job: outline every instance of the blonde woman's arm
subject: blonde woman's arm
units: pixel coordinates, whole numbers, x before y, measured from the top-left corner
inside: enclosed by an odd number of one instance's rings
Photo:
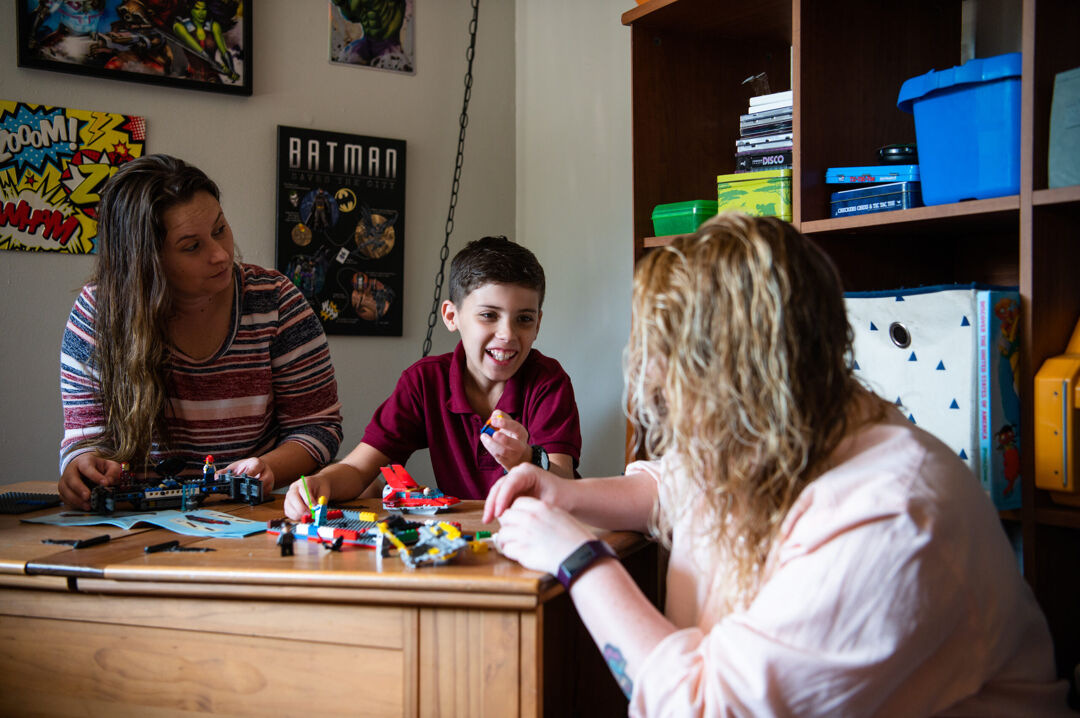
[[[629,697],[633,691],[633,682],[638,670],[661,641],[676,631],[675,626],[653,606],[618,560],[605,557],[595,561],[571,583],[568,590],[579,614],[625,695]],[[561,564],[587,542],[596,540],[596,535],[567,512],[530,496],[520,496],[501,515],[497,543],[503,554],[529,568],[558,575]],[[609,497],[606,506],[611,510],[621,502],[624,492]],[[598,489],[589,495],[589,511],[598,511],[600,507],[591,505],[591,500],[604,493]],[[636,475],[636,479],[651,483],[655,491],[655,482],[646,475]],[[598,487],[613,487],[612,482],[621,480],[599,480]]]
[[[498,519],[520,497],[533,497],[551,506],[559,507],[587,525],[610,530],[629,530],[645,532],[657,498],[657,485],[655,479],[644,470],[632,471],[624,476],[568,480],[530,464],[522,464],[515,467],[493,485],[486,500],[483,517],[485,523]]]

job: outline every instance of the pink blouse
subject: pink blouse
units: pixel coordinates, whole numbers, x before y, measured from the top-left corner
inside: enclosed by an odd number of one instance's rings
[[[762,588],[749,606],[725,614],[715,601],[726,570],[695,557],[690,519],[676,525],[668,573],[666,614],[679,630],[658,644],[635,675],[629,715],[790,715],[795,716],[1066,715],[1065,682],[1055,680],[1051,640],[1045,618],[1018,569],[1015,556],[994,509],[972,472],[943,444],[890,409],[887,418],[848,437],[835,451],[831,468],[805,489],[785,520],[765,568]],[[663,462],[634,462],[626,472],[645,471],[660,480]]]

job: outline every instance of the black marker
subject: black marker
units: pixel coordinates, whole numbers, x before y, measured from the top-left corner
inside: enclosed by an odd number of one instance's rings
[[[109,534],[102,535],[77,541],[72,544],[73,549],[79,549],[93,546],[107,542],[111,539]]]
[[[152,553],[172,550],[180,545],[178,540],[172,540],[153,545],[148,545],[144,547],[144,553]]]

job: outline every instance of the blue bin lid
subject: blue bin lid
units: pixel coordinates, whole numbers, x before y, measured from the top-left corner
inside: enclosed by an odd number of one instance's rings
[[[1020,76],[1022,69],[1022,53],[1009,53],[988,58],[971,60],[961,65],[942,71],[931,70],[925,74],[908,79],[902,84],[897,103],[899,109],[906,112],[912,112],[912,103],[936,91],[948,89],[959,85],[990,81]]]

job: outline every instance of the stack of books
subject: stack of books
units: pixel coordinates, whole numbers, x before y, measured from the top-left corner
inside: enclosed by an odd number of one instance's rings
[[[750,172],[773,169],[787,169],[792,167],[792,149],[793,145],[792,122],[793,92],[789,90],[781,92],[751,97],[749,101],[748,113],[740,116],[740,138],[736,142],[736,173]]]

